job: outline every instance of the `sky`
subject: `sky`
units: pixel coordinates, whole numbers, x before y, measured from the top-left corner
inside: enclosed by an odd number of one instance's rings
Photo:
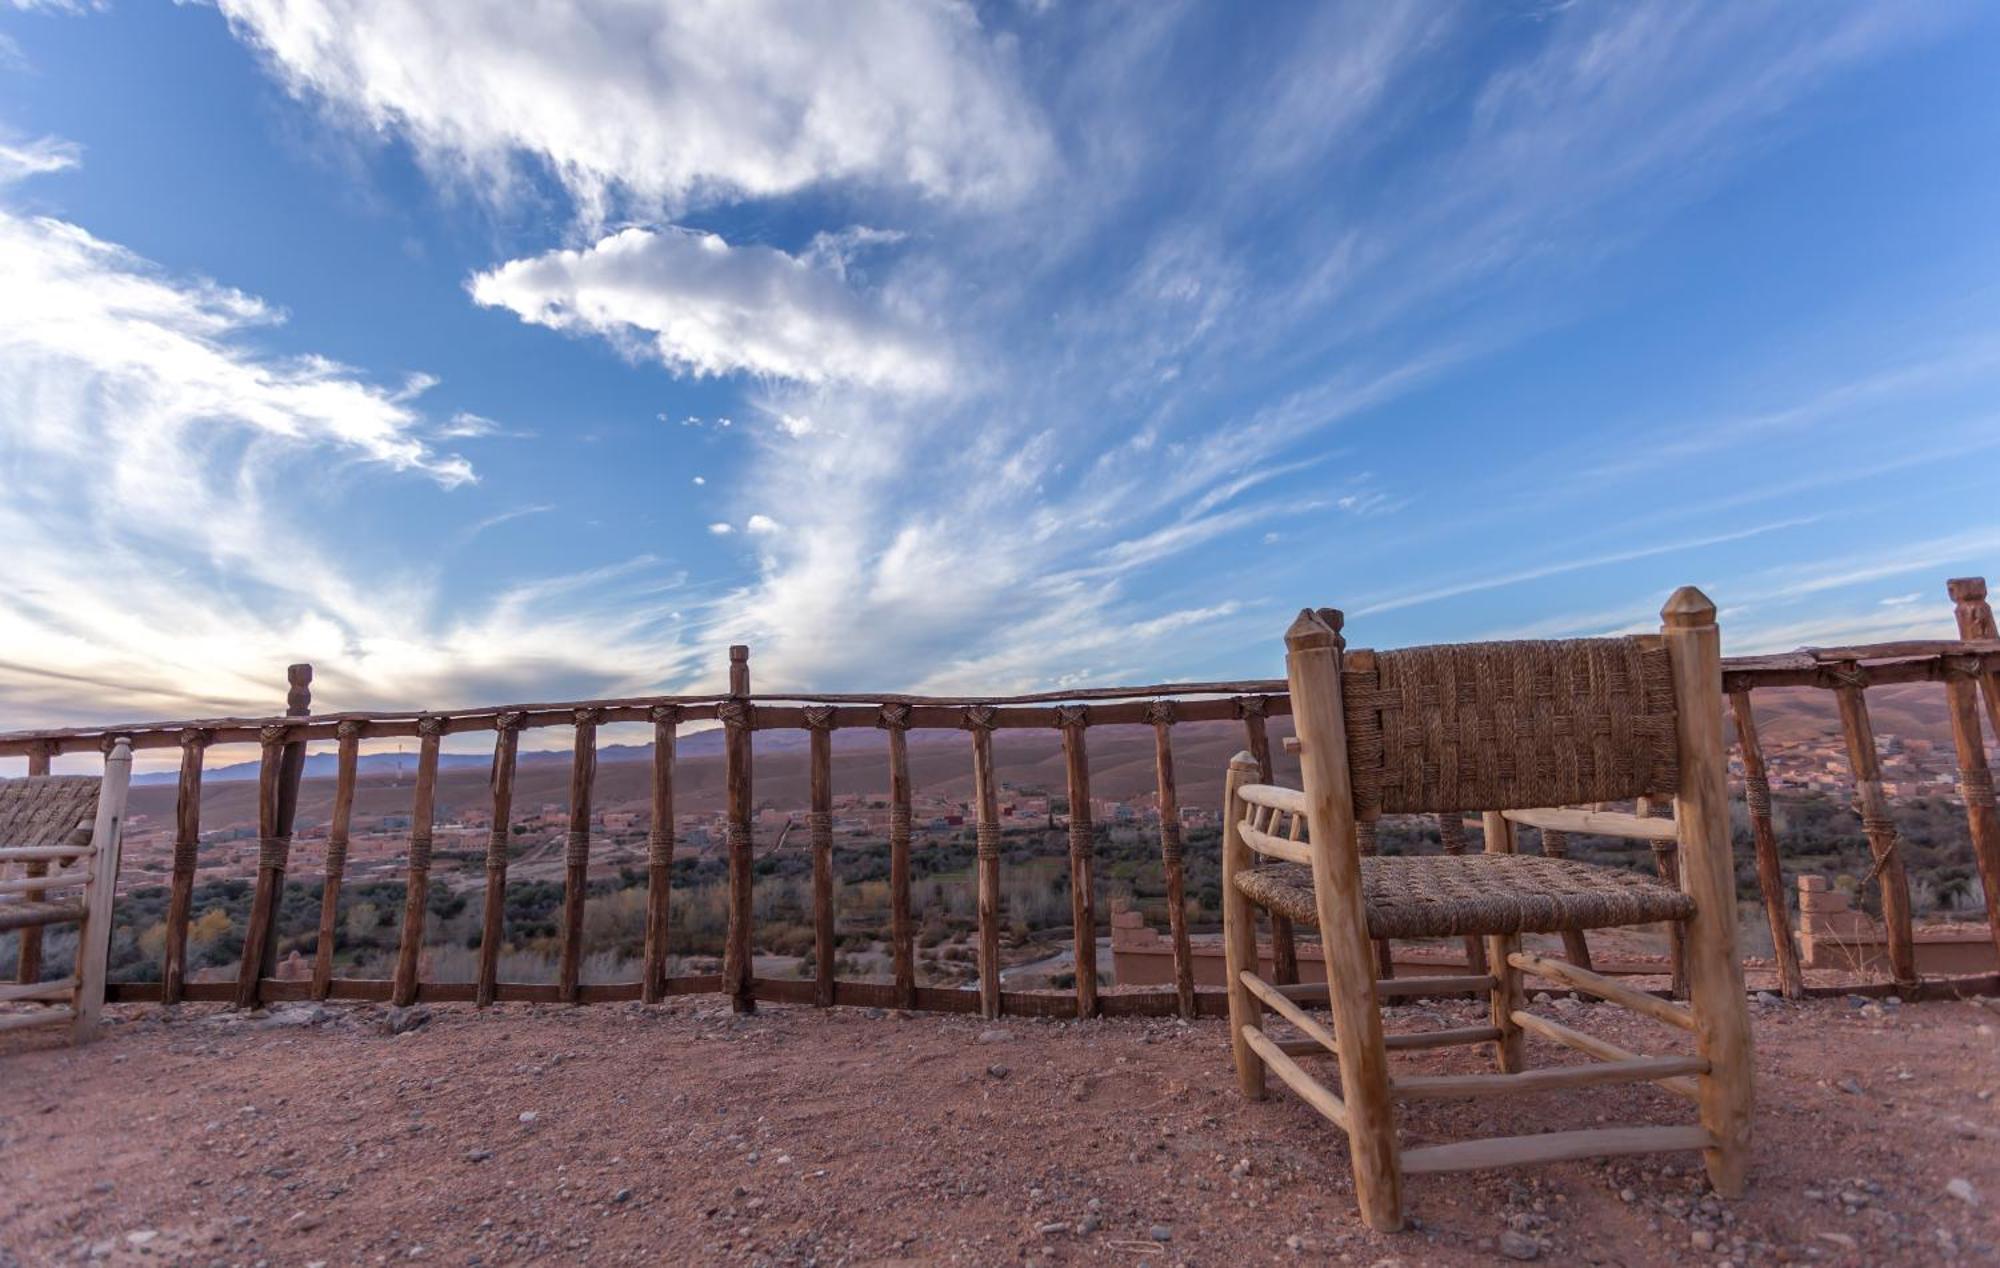
[[[1717,600],[1728,653],[1952,633],[1946,577],[2000,572],[2000,74],[2000,8],[1949,4],[1395,4],[772,3],[0,0],[0,729],[275,711],[289,661],[312,661],[320,709],[413,708],[720,689],[730,642],[748,642],[758,689],[987,692],[1282,674],[1281,632],[1301,605],[1342,607],[1351,646],[1655,629],[1665,595],[1692,582]]]

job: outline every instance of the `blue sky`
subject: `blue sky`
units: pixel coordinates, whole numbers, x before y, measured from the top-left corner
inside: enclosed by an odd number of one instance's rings
[[[1945,576],[2000,571],[1993,479],[2000,438],[2000,11],[1976,6],[1809,4],[898,5],[272,2],[72,4],[6,0],[0,22],[0,708],[10,726],[269,709],[289,660],[313,660],[323,707],[420,707],[717,687],[727,642],[751,642],[760,687],[971,691],[1279,673],[1279,632],[1302,604],[1342,606],[1361,645],[1646,629],[1672,587],[1693,581],[1719,601],[1730,651],[1950,632]]]

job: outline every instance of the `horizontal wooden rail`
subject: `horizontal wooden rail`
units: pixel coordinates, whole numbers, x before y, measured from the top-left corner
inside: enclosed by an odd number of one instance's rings
[[[1504,811],[1505,817],[1511,822],[1548,831],[1644,840],[1674,842],[1678,839],[1678,828],[1671,818],[1644,818],[1626,813],[1558,808]]]
[[[1516,1026],[1529,1033],[1609,1062],[1627,1062],[1640,1060],[1645,1054],[1637,1053],[1549,1018],[1524,1010],[1515,1010],[1511,1017]],[[1685,1077],[1666,1077],[1656,1081],[1661,1088],[1690,1101],[1699,1100],[1698,1086],[1693,1079]]]
[[[1408,1099],[1442,1099],[1469,1098],[1512,1093],[1530,1093],[1606,1084],[1657,1081],[1669,1077],[1708,1072],[1708,1062],[1696,1057],[1639,1057],[1577,1066],[1547,1067],[1508,1074],[1456,1074],[1392,1078],[1390,1086],[1392,1094]]]

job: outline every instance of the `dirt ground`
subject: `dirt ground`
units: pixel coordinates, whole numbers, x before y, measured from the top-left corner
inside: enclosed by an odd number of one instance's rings
[[[24,1036],[0,1048],[0,1263],[388,1264],[635,1263],[857,1264],[1014,1262],[1468,1264],[1527,1258],[1582,1264],[1993,1263],[2000,1254],[2000,1011],[1980,1002],[1758,1004],[1758,1132],[1751,1197],[1729,1205],[1707,1198],[1692,1154],[1413,1179],[1406,1189],[1414,1230],[1382,1237],[1358,1224],[1342,1140],[1287,1092],[1252,1105],[1235,1094],[1221,1022],[1004,1020],[773,1007],[739,1018],[706,997],[658,1006],[430,1008],[413,1030],[390,1034],[388,1009],[299,1005],[247,1016],[197,1006],[117,1008],[104,1040],[79,1051]],[[1406,1142],[1689,1117],[1692,1108],[1651,1088],[1607,1088],[1475,1103],[1427,1102],[1404,1111]],[[1630,1047],[1661,1051],[1665,1031],[1609,1007],[1556,999],[1542,1007]],[[1393,1009],[1391,1030],[1476,1022],[1474,1004],[1450,1002]],[[1490,1069],[1482,1049],[1398,1055],[1400,1067],[1429,1072]],[[1570,1056],[1531,1040],[1532,1062],[1561,1063]]]

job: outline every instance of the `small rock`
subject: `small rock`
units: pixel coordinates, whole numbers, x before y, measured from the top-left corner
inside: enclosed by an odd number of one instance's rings
[[[1305,1248],[1305,1241],[1300,1235],[1294,1234],[1286,1238],[1286,1247],[1295,1253],[1302,1252]]]
[[[997,1063],[987,1066],[987,1074],[994,1079],[1004,1079],[1010,1074],[1010,1068],[1004,1064]]]
[[[1252,1175],[1253,1165],[1250,1159],[1245,1158],[1238,1161],[1231,1170],[1229,1174],[1231,1179],[1240,1180]]]
[[[1963,1178],[1953,1178],[1945,1185],[1945,1192],[1950,1196],[1972,1206],[1979,1206],[1980,1197],[1969,1181]]]
[[[476,1148],[467,1151],[465,1156],[467,1160],[475,1163],[489,1160],[494,1156],[492,1150]]]
[[[613,1203],[620,1204],[628,1202],[632,1195],[632,1191],[628,1188],[621,1188],[614,1193],[611,1199]]]
[[[1824,1231],[1820,1231],[1813,1234],[1817,1238],[1845,1249],[1852,1250],[1858,1249],[1858,1241],[1853,1237],[1845,1233]]]
[[[1059,1221],[1053,1221],[1036,1225],[1036,1232],[1040,1235],[1045,1237],[1058,1235],[1069,1231],[1069,1224]]]
[[[1705,1252],[1712,1251],[1715,1247],[1716,1241],[1714,1233],[1705,1229],[1696,1229],[1690,1235],[1690,1244],[1694,1249]]]
[[[393,1035],[408,1033],[429,1024],[432,1019],[432,1013],[428,1007],[421,1005],[414,1005],[407,1007],[392,1007],[387,1010],[382,1023],[385,1033]]]
[[[1171,1241],[1172,1233],[1170,1227],[1162,1224],[1154,1224],[1149,1230],[1149,1238],[1156,1242],[1165,1243]]]
[[[1861,1084],[1854,1078],[1850,1077],[1840,1080],[1836,1085],[1839,1090],[1855,1096],[1864,1095],[1864,1090]]]
[[[137,1247],[148,1245],[158,1237],[158,1230],[142,1229],[125,1234],[125,1239],[128,1244]]]
[[[1095,1214],[1087,1214],[1077,1225],[1078,1234],[1087,1235],[1097,1232],[1102,1227],[1102,1222],[1099,1216]]]
[[[539,1115],[537,1111],[522,1111],[518,1116],[518,1120],[521,1124],[528,1125],[532,1124],[538,1121]]]
[[[994,1027],[983,1030],[977,1035],[977,1042],[983,1044],[1006,1042],[1012,1038],[1011,1032],[1003,1028]]]
[[[1636,1202],[1638,1196],[1635,1190],[1628,1188],[1624,1188],[1619,1191],[1618,1196],[1619,1200],[1623,1203],[1630,1204]]]
[[[1538,1259],[1543,1251],[1541,1245],[1532,1238],[1517,1232],[1509,1230],[1500,1234],[1497,1243],[1498,1251],[1507,1258],[1519,1261],[1529,1261]]]

